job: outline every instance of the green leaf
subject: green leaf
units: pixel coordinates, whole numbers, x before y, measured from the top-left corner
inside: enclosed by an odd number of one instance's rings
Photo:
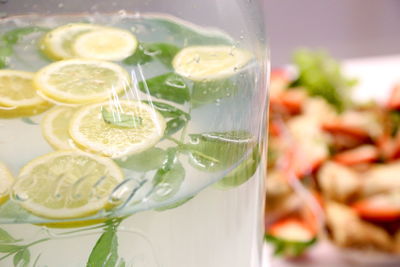
[[[191,118],[189,114],[173,106],[162,102],[152,101],[141,101],[148,104],[152,106],[166,118],[175,118],[180,116],[184,116],[187,120],[190,120]]]
[[[181,23],[177,23],[172,20],[170,20],[159,18],[152,18],[147,21],[152,24],[153,28],[158,29],[164,33],[167,33],[168,37],[174,40],[182,40],[182,45],[223,45],[232,45],[234,42],[229,36],[215,31],[200,31],[191,27],[185,25]]]
[[[33,26],[31,27],[27,27],[17,28],[7,32],[0,36],[0,69],[8,66],[9,57],[13,54],[13,46],[18,43],[18,41],[24,36],[35,32],[46,31],[49,29],[45,28]]]
[[[115,267],[118,260],[118,242],[116,233],[117,229],[117,225],[113,223],[109,223],[105,231],[100,237],[97,241],[90,255],[86,267],[96,267],[100,266],[107,267]]]
[[[185,170],[181,164],[177,159],[176,155],[177,151],[174,147],[167,150],[168,157],[164,164],[156,173],[153,179],[154,190],[153,199],[157,201],[163,201],[172,197],[178,192],[181,185],[184,179],[185,175]]]
[[[350,93],[350,87],[355,84],[355,80],[344,77],[341,71],[339,63],[323,51],[312,51],[304,49],[296,51],[293,58],[299,73],[298,79],[290,87],[296,87],[300,86],[304,87],[311,96],[319,96],[324,98],[328,102],[334,106],[338,111],[342,111],[351,104]]]
[[[195,197],[193,196],[189,196],[173,203],[173,204],[168,205],[155,209],[157,211],[164,211],[176,208],[181,206],[188,202]]]
[[[183,150],[189,152],[191,165],[201,170],[211,172],[224,170],[236,163],[245,156],[246,152],[250,150],[254,145],[254,139],[250,133],[243,131],[232,131],[228,132],[216,132],[197,134],[190,134],[191,143],[182,147]]]
[[[130,65],[144,64],[151,61],[155,60],[159,60],[161,63],[170,68],[172,67],[172,61],[177,52],[181,49],[176,46],[171,44],[165,43],[140,43],[137,49],[133,55],[125,59],[123,63]]]
[[[233,170],[227,175],[215,184],[216,187],[222,189],[227,189],[236,187],[241,185],[250,179],[255,173],[259,164],[260,160],[260,156],[259,149],[255,147],[249,157],[243,161],[240,165]]]
[[[28,249],[27,248],[23,248],[25,249],[22,249],[15,254],[13,259],[14,267],[28,267],[30,260],[30,253]]]
[[[21,240],[18,240],[12,237],[8,232],[1,228],[0,229],[0,244],[4,243],[8,243],[17,242]]]
[[[0,244],[0,253],[12,253],[16,252],[24,247],[22,246],[14,245]]]
[[[214,102],[218,100],[232,96],[237,94],[238,90],[237,86],[229,79],[222,80],[203,82],[195,82],[193,85],[191,100],[191,102],[194,108],[207,104]]]
[[[32,125],[37,125],[39,124],[35,122],[29,117],[22,117],[21,120],[25,123]]]
[[[102,107],[101,111],[103,119],[106,123],[111,124],[115,126],[126,128],[138,128],[140,127],[142,123],[142,119],[141,117],[129,114],[126,114],[118,112],[111,112],[106,109],[106,108]]]
[[[166,118],[173,118],[169,120],[168,120],[165,131],[164,136],[169,136],[177,132],[183,128],[188,122],[191,118],[189,114],[171,105],[165,103],[153,101],[142,101],[152,106]]]
[[[167,157],[167,152],[159,148],[153,147],[141,153],[130,156],[125,160],[120,160],[122,159],[115,160],[117,164],[123,168],[141,172],[146,172],[152,170],[157,169],[161,167],[165,161]]]
[[[148,80],[139,82],[139,87],[142,92],[147,93],[157,98],[163,99],[175,102],[180,104],[184,103],[190,99],[190,95],[189,88],[184,78],[174,73],[168,73],[163,75],[148,79]]]
[[[166,125],[166,129],[164,135],[164,136],[168,136],[172,135],[180,130],[186,125],[188,121],[184,118],[180,117],[176,118],[175,118],[168,121]]]
[[[265,236],[265,240],[270,243],[274,246],[274,253],[276,256],[295,257],[301,256],[304,253],[312,246],[317,242],[317,241],[316,237],[308,241],[303,242],[301,241],[293,241],[287,240],[273,236],[273,235],[266,234]]]
[[[13,52],[12,46],[0,43],[0,69],[3,68],[7,67],[9,59]]]
[[[49,29],[47,28],[34,26],[31,26],[27,27],[17,28],[7,32],[2,36],[2,40],[6,43],[10,45],[14,45],[18,43],[18,42],[23,36],[31,34],[31,33],[48,31]]]

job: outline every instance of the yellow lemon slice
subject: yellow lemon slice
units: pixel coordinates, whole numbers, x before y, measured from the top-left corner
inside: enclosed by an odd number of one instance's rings
[[[35,74],[28,72],[13,70],[0,70],[0,117],[6,117],[29,116],[37,114],[44,111],[52,105],[38,95],[33,85],[32,80]]]
[[[78,36],[72,45],[72,49],[75,55],[79,57],[104,60],[117,61],[125,59],[134,53],[137,47],[138,43],[135,36],[128,31],[119,29],[109,28],[101,28],[93,31],[87,32]]]
[[[70,59],[56,62],[46,66],[37,72],[34,78],[34,84],[39,93],[50,100],[63,104],[83,104],[103,101],[117,95],[128,88],[130,84],[130,79],[129,75],[125,69],[118,65],[110,62],[97,60],[79,59]]]
[[[85,23],[71,23],[55,28],[54,30],[47,32],[42,39],[40,44],[40,48],[45,55],[54,60],[68,59],[75,57],[72,51],[71,46],[74,41],[76,37],[83,33],[99,28],[101,26]]]
[[[115,158],[119,158],[133,154],[139,153],[155,145],[163,136],[166,125],[165,121],[162,115],[148,105],[137,101],[123,100],[115,104],[105,103],[100,103],[88,105],[81,108],[76,112],[71,120],[69,131],[70,135],[77,144],[84,149],[110,157]],[[131,118],[134,123],[129,127],[125,127],[117,126],[126,119],[128,123]],[[104,118],[104,111],[108,111],[108,116],[115,121],[110,123],[109,118]]]
[[[174,58],[172,64],[176,73],[182,76],[195,81],[212,80],[225,78],[235,74],[251,60],[252,56],[250,52],[231,46],[192,46],[182,49]]]
[[[41,126],[43,135],[47,141],[54,149],[61,150],[68,150],[77,149],[77,147],[72,139],[69,134],[69,126],[70,120],[76,109],[71,107],[62,106],[58,106],[48,111],[43,118],[41,122]]]
[[[123,174],[121,170],[111,159],[78,151],[56,151],[37,158],[31,161],[21,169],[19,177],[13,187],[12,192],[13,199],[19,203],[21,207],[34,214],[42,217],[56,219],[67,219],[84,217],[95,213],[109,205],[109,196],[117,185],[124,180]]]
[[[0,162],[0,204],[1,204],[8,200],[9,196],[9,193],[10,189],[14,182],[14,179],[11,173],[7,168],[4,163]]]

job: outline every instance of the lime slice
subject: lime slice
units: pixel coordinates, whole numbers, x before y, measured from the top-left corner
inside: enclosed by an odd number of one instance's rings
[[[50,107],[51,105],[38,95],[33,86],[32,80],[34,75],[33,73],[14,70],[0,70],[0,117],[30,116],[42,112]]]
[[[54,60],[58,60],[71,58],[75,56],[71,50],[71,45],[74,41],[76,37],[83,33],[99,28],[100,26],[90,24],[80,23],[73,23],[65,25],[56,28],[45,35],[41,41],[40,48],[45,55]]]
[[[58,151],[44,155],[33,160],[23,167],[20,172],[19,177],[12,189],[12,197],[16,201],[25,209],[33,214],[47,218],[60,219],[81,218],[95,213],[109,205],[109,196],[117,185],[123,181],[123,174],[120,168],[110,159],[78,151]]]
[[[43,135],[49,144],[55,149],[60,150],[64,150],[77,149],[77,147],[72,139],[69,134],[69,126],[70,120],[72,116],[76,110],[76,108],[62,106],[58,106],[48,111],[44,117],[41,122],[42,131]]]
[[[79,57],[104,60],[117,61],[125,59],[134,53],[138,44],[135,36],[128,31],[119,29],[107,28],[101,28],[93,31],[87,32],[80,35],[76,38],[72,45],[72,49],[74,54]]]
[[[11,173],[7,168],[4,163],[0,162],[0,204],[2,204],[9,199],[9,192],[12,185],[14,183],[14,179]]]
[[[237,72],[249,62],[252,56],[249,52],[232,46],[193,46],[182,49],[174,58],[172,64],[176,72],[177,73],[182,76],[195,81],[209,80],[213,80],[225,78],[235,74]]]
[[[164,118],[155,110],[150,106],[141,102],[124,100],[117,103],[100,103],[88,105],[83,107],[76,112],[71,120],[69,132],[74,141],[82,148],[90,151],[114,158],[119,158],[142,152],[155,145],[163,136],[166,125]],[[117,125],[121,117],[130,117],[141,121],[133,127],[122,127]],[[111,117],[115,119],[115,123],[107,122],[102,114],[104,110],[109,110]]]
[[[40,94],[49,99],[62,104],[82,104],[103,101],[117,95],[129,87],[130,83],[129,74],[123,68],[116,64],[107,61],[80,59],[70,59],[56,62],[46,66],[37,72],[34,78],[34,84]]]

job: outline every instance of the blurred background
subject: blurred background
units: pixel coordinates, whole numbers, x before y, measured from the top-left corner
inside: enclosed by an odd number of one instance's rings
[[[289,63],[292,51],[298,47],[323,48],[327,50],[337,59],[396,54],[400,54],[400,36],[399,32],[400,18],[400,1],[394,0],[377,1],[373,0],[344,0],[326,1],[304,0],[300,1],[286,0],[264,0],[269,38],[271,46],[272,66],[278,66]]]

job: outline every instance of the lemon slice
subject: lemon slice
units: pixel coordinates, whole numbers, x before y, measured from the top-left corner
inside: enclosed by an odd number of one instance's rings
[[[129,75],[126,70],[116,64],[106,61],[82,59],[70,59],[56,62],[48,65],[37,72],[34,78],[34,84],[40,94],[49,99],[62,104],[83,104],[102,101],[115,96],[129,87],[130,81]]]
[[[76,37],[83,33],[99,28],[101,26],[91,24],[81,23],[72,23],[58,27],[51,31],[46,34],[41,41],[40,48],[45,55],[54,60],[68,59],[75,56],[71,50],[71,45],[74,41]]]
[[[117,185],[124,180],[123,174],[121,170],[111,159],[78,151],[56,151],[37,158],[31,161],[21,169],[19,177],[13,187],[12,192],[12,197],[16,201],[25,209],[33,214],[47,218],[60,219],[81,218],[95,213],[109,205],[109,196]]]
[[[37,94],[32,82],[34,74],[29,72],[13,70],[0,70],[0,116],[3,117],[28,116],[40,113],[49,108],[51,105]]]
[[[250,61],[252,55],[247,51],[231,46],[192,46],[182,49],[174,58],[172,64],[176,72],[180,75],[195,81],[219,79],[229,77],[237,72]]]
[[[150,106],[141,102],[124,100],[116,104],[112,105],[108,103],[100,103],[88,105],[83,107],[76,112],[71,120],[69,132],[74,141],[82,148],[90,151],[114,158],[120,158],[129,155],[139,153],[155,145],[163,136],[166,125],[164,118],[155,110]],[[102,114],[104,109],[108,109],[117,122],[121,116],[132,116],[132,118],[137,118],[141,121],[134,127],[129,128],[125,127],[121,127],[111,123],[106,122]]]
[[[0,162],[0,204],[1,204],[8,200],[9,194],[10,189],[13,183],[14,183],[14,179],[11,173],[7,168],[4,163]]]
[[[61,150],[68,150],[77,149],[77,147],[72,139],[69,134],[69,126],[70,120],[76,109],[71,107],[62,106],[58,106],[48,111],[43,118],[41,122],[42,131],[43,135],[47,141],[54,149]]]
[[[72,44],[72,50],[77,57],[105,60],[116,61],[122,60],[133,54],[137,47],[138,43],[135,36],[128,31],[119,29],[107,28],[98,29],[79,35]]]

